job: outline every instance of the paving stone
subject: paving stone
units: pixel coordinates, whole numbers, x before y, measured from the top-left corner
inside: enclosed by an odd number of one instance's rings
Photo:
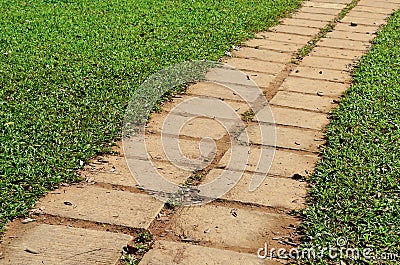
[[[300,110],[296,109],[283,108],[276,106],[271,106],[272,112],[274,116],[276,123],[282,125],[286,125],[304,128],[314,129],[319,130],[323,128],[328,123],[328,119],[326,114],[307,111]],[[295,104],[290,101],[292,99],[292,95],[285,94],[281,97],[285,100],[285,104],[294,106],[298,108],[304,108],[302,104]],[[308,96],[313,97],[315,96],[297,94],[298,101],[309,101]],[[284,92],[280,91],[277,93],[279,94],[278,98],[274,102],[282,103],[279,98]],[[315,100],[311,103],[315,106],[320,103],[313,98],[309,100]],[[329,103],[333,100],[324,98],[324,104]],[[297,97],[293,94],[293,98]],[[271,102],[272,105],[276,103]],[[311,108],[310,106],[306,108]]]
[[[294,52],[303,46],[299,44],[289,43],[288,43],[273,41],[265,39],[254,39],[250,40],[245,43],[248,47],[259,48],[270,50],[280,51],[285,52]]]
[[[239,51],[233,51],[232,54],[237,57],[242,58],[248,58],[262,60],[274,62],[285,63],[287,63],[291,58],[290,54],[267,50],[258,49],[246,47],[241,47]]]
[[[303,3],[303,6],[310,7],[322,8],[337,9],[342,10],[347,5],[338,3],[320,2],[308,1]]]
[[[266,176],[264,174],[257,177],[264,178],[264,180],[259,187],[253,191],[249,191],[250,183],[254,175],[250,173],[244,173],[240,180],[232,189],[222,196],[223,199],[238,201],[245,203],[253,203],[280,209],[299,209],[304,208],[304,200],[306,196],[306,183],[287,178],[282,178]],[[219,177],[224,170],[219,169],[215,169],[210,171],[208,175],[204,179],[203,183],[207,183]]]
[[[363,11],[358,11],[350,10],[348,14],[346,15],[353,17],[366,18],[370,18],[372,13]],[[382,14],[377,13],[373,14],[373,17],[377,19],[385,19],[389,16],[386,14]]]
[[[103,155],[105,156],[100,156],[86,165],[85,165],[84,169],[78,172],[80,176],[88,182],[98,182],[132,187],[137,184],[131,174],[125,159],[122,155]]]
[[[273,82],[275,78],[276,77],[265,73],[258,73],[247,71],[246,72],[253,81],[261,88],[268,88],[272,81]]]
[[[338,70],[351,69],[354,62],[355,61],[347,59],[331,58],[324,57],[310,56],[306,56],[306,57],[302,59],[301,65],[303,66],[307,66],[317,68],[329,69]]]
[[[282,85],[281,84],[281,89],[285,90],[311,94],[316,95],[335,96],[339,96],[343,94],[345,90],[347,90],[349,86],[348,84],[334,82],[322,80],[311,80],[307,78],[303,78],[290,76],[291,77],[286,78]]]
[[[315,152],[319,152],[319,146],[323,144],[323,133],[319,131],[310,130],[292,127],[288,127],[276,126],[276,147],[306,151]],[[252,125],[254,124],[248,126],[247,130],[248,136],[249,134],[250,143],[254,144],[263,145],[265,139],[262,140],[259,126],[262,127],[265,125]]]
[[[326,8],[310,7],[303,7],[298,11],[308,13],[323,14],[332,15],[330,16],[335,16],[340,13],[341,10],[339,9]],[[333,19],[333,18],[334,17],[330,18]]]
[[[305,19],[291,18],[286,18],[282,20],[282,23],[286,25],[300,26],[305,27],[317,28],[319,29],[324,28],[327,24],[327,22],[325,21],[309,20]]]
[[[357,33],[345,31],[332,31],[334,32],[329,32],[326,36],[326,38],[339,39],[344,39],[360,41],[365,42],[369,42],[375,38],[376,36],[376,34],[363,33]]]
[[[359,6],[366,6],[370,7],[379,8],[385,9],[394,10],[400,7],[400,6],[399,2],[380,1],[373,0],[375,1],[367,0],[361,0],[356,4]]]
[[[334,19],[334,15],[322,14],[315,13],[311,12],[312,13],[301,12],[300,12],[293,14],[292,19],[298,20],[296,19],[310,20],[326,22],[330,21]]]
[[[275,150],[267,147],[257,146],[251,146],[249,150],[248,160],[247,162],[246,171],[261,173],[277,176],[286,177],[291,178],[295,173],[306,176],[312,173],[314,169],[316,161],[318,160],[318,156],[311,154],[302,154],[285,150]],[[244,161],[235,161],[239,158],[232,154],[230,149],[225,154],[218,163],[217,167],[222,169],[235,170],[243,170],[243,168],[240,164]],[[265,165],[265,161],[270,160],[271,153],[274,155],[272,164],[270,167]],[[246,148],[247,151],[247,147],[238,147],[241,148]]]
[[[205,96],[209,96],[222,99],[234,100],[239,101],[243,101],[243,98],[234,91],[227,86],[221,84],[210,82],[201,82],[190,86],[187,90],[186,93],[190,95]],[[245,94],[246,90],[247,89],[240,90],[243,91]],[[249,93],[252,92],[250,89],[248,89]]]
[[[377,32],[379,28],[378,26],[370,26],[362,25],[352,26],[350,25],[352,24],[343,22],[344,23],[338,23],[335,27],[335,31],[347,31],[353,33],[366,33],[373,34]]]
[[[231,58],[226,61],[227,64],[236,68],[240,70],[245,70],[265,73],[272,74],[276,74],[283,70],[283,69],[285,65],[283,64],[271,62],[256,60],[252,59],[236,58]]]
[[[325,47],[316,47],[310,52],[310,56],[316,56],[334,58],[340,58],[345,59],[356,60],[360,59],[363,54],[362,52],[354,50],[342,49],[343,50]]]
[[[386,23],[387,22],[383,19],[378,19],[374,17],[370,17],[368,18],[349,16],[347,15],[340,21],[343,22],[363,25],[378,26]]]
[[[302,44],[305,45],[310,39],[309,37],[305,36],[296,35],[287,33],[273,32],[261,32],[256,34],[257,37],[267,39],[276,41],[280,41],[290,43]]]
[[[333,3],[348,4],[352,1],[350,0],[314,0],[311,2],[322,3]]]
[[[269,103],[276,105],[289,107],[309,110],[322,112],[326,113],[330,111],[334,107],[332,98],[315,95],[301,94],[293,92],[283,91],[278,91],[274,98]],[[314,127],[319,127],[316,129],[321,129],[321,124],[318,126],[316,121],[309,121],[309,127],[313,126]],[[309,118],[309,115],[303,118]],[[306,115],[304,112],[301,114]],[[275,119],[279,122],[277,118]]]
[[[395,10],[393,7],[383,8],[374,7],[358,5],[351,10],[355,10],[353,11],[369,12],[375,14],[384,14],[388,15],[392,14]]]
[[[307,27],[295,26],[289,25],[285,25],[281,24],[271,28],[271,31],[279,33],[285,33],[294,34],[311,37],[319,33],[319,29]],[[306,44],[306,42],[301,44]]]
[[[348,72],[329,69],[314,68],[310,67],[303,66],[299,66],[289,75],[292,76],[296,76],[308,78],[325,80],[338,82],[342,82],[346,83],[351,81],[351,77],[349,73]]]
[[[156,241],[152,249],[146,253],[139,264],[142,265],[162,265],[169,264],[173,265],[177,264],[184,265],[202,265],[206,264],[210,265],[229,264],[233,265],[252,264],[283,265],[280,262],[271,260],[263,260],[259,258],[254,254],[250,254],[240,253],[232,251],[206,247],[196,245],[165,241]]]
[[[26,224],[24,228],[31,227],[23,232],[20,230],[18,236],[8,243],[5,243],[5,251],[1,264],[18,265],[66,264],[74,265],[87,264],[104,264],[102,265],[116,264],[120,258],[122,248],[133,238],[128,235],[115,233],[62,226],[41,224],[37,225]],[[35,254],[28,253],[27,249],[39,253]]]
[[[228,207],[208,204],[202,206],[186,207],[179,212],[171,222],[173,225],[169,228],[177,235],[181,235],[198,240],[203,244],[211,245],[215,247],[238,249],[256,254],[258,249],[268,243],[269,246],[277,244],[271,238],[278,236],[290,236],[291,232],[288,227],[291,225],[298,225],[298,220],[286,215],[271,214],[269,213],[258,211],[254,208],[246,209],[234,209],[237,217],[233,216],[233,209]]]
[[[49,194],[39,202],[39,207],[44,206],[46,213],[63,217],[79,219],[91,221],[138,228],[148,228],[151,222],[163,207],[163,203],[149,195],[114,190],[110,190],[94,186],[86,186],[81,188],[77,186],[71,186]]]
[[[364,51],[368,50],[371,46],[371,44],[367,42],[355,41],[351,40],[333,39],[326,39],[326,38],[320,40],[317,45],[321,47],[327,47],[341,49],[350,49],[355,50]]]

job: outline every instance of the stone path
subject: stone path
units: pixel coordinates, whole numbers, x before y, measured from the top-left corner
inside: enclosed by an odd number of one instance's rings
[[[300,220],[288,212],[304,208],[307,186],[301,179],[313,171],[323,140],[323,129],[328,122],[327,113],[336,106],[337,101],[351,82],[350,68],[369,48],[375,33],[393,11],[400,8],[399,0],[361,0],[335,25],[334,30],[318,41],[313,49],[304,59],[294,63],[295,53],[309,42],[350,4],[351,0],[315,0],[305,3],[297,13],[269,31],[257,33],[257,39],[249,40],[225,62],[243,71],[262,89],[268,100],[276,122],[276,153],[271,167],[267,172],[257,165],[260,154],[273,147],[264,144],[260,136],[260,125],[252,120],[246,122],[251,144],[248,164],[243,177],[237,185],[219,200],[202,206],[167,209],[162,203],[140,189],[130,174],[122,150],[118,149],[121,155],[97,157],[80,174],[86,178],[86,182],[61,188],[48,194],[31,212],[31,220],[16,220],[9,225],[2,242],[0,252],[0,264],[120,264],[121,249],[140,232],[146,229],[153,233],[155,242],[151,250],[145,254],[140,264],[282,264],[283,260],[264,260],[257,258],[257,250],[267,244],[271,247],[288,249],[296,245],[298,237],[296,230]],[[166,104],[162,112],[153,115],[147,129],[148,151],[160,173],[175,183],[182,183],[194,174],[178,168],[169,162],[162,149],[159,140],[161,125],[169,110],[179,103],[196,96],[221,100],[228,104],[239,114],[246,114],[248,107],[245,101],[222,86],[206,83],[191,85],[186,94]],[[199,157],[198,140],[208,136],[216,141],[217,153],[211,167],[203,172],[203,183],[212,180],[223,170],[235,171],[235,165],[227,166],[230,159],[230,148],[225,130],[221,125],[209,119],[195,119],[183,129],[180,144],[183,153],[188,157]],[[247,187],[253,173],[269,173],[257,190],[249,192]]]

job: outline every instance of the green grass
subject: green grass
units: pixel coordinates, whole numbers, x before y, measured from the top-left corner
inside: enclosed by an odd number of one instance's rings
[[[2,0],[0,6],[0,231],[8,220],[25,213],[45,192],[55,187],[61,182],[78,181],[75,171],[82,166],[80,162],[108,150],[113,140],[120,136],[123,116],[128,101],[138,86],[150,75],[165,67],[182,61],[203,59],[218,60],[231,46],[252,37],[255,32],[266,29],[277,22],[279,17],[299,6],[300,0],[221,0],[217,1],[183,0],[126,0],[110,1],[88,0],[30,0],[18,1]]]
[[[303,225],[305,235],[303,247],[318,246],[336,246],[337,237],[345,237],[348,241],[347,247],[360,249],[371,248],[374,253],[391,253],[400,254],[400,11],[392,16],[388,24],[380,33],[373,48],[362,60],[359,67],[354,74],[354,83],[341,100],[339,106],[331,115],[331,122],[327,129],[327,145],[323,152],[323,157],[310,181],[312,188],[310,194],[311,205],[305,212],[305,221]],[[313,264],[333,264],[329,258],[308,261]],[[346,260],[345,264],[374,264],[370,261],[354,261]],[[383,260],[380,264],[399,264],[400,256],[396,261]]]

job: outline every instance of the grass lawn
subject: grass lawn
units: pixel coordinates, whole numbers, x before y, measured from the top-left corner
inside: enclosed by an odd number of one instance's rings
[[[400,11],[394,14],[388,24],[379,35],[372,50],[363,58],[358,69],[354,72],[354,83],[341,100],[339,107],[332,113],[331,122],[327,129],[327,146],[323,152],[323,157],[310,181],[313,187],[310,196],[312,206],[306,211],[303,226],[305,233],[304,247],[316,246],[335,247],[337,238],[344,237],[349,241],[345,247],[363,249],[370,248],[373,253],[399,253],[397,261],[382,260],[380,264],[399,264],[400,260]],[[329,258],[321,259],[308,262],[314,264],[331,264]],[[347,261],[343,264],[372,264],[372,261]]]
[[[252,37],[255,32],[266,29],[277,22],[279,17],[299,6],[300,0],[221,0],[217,1],[183,0],[121,0],[117,1],[83,0],[30,0],[18,1],[2,0],[0,4],[0,201],[0,231],[7,221],[26,212],[46,191],[56,187],[58,183],[76,181],[78,177],[75,172],[85,160],[107,150],[112,142],[120,135],[123,115],[127,102],[136,89],[148,76],[169,65],[192,59],[218,60],[231,46]]]

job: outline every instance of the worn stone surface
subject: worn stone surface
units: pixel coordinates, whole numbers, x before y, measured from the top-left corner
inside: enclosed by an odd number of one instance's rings
[[[272,50],[286,52],[294,52],[303,46],[301,44],[289,43],[280,42],[264,39],[253,39],[248,41],[245,44],[249,47],[266,49],[267,50]]]
[[[282,25],[275,26],[275,27],[271,29],[271,31],[281,33],[286,33],[290,34],[306,36],[311,37],[319,33],[319,29],[307,27],[295,26],[290,25],[286,25],[280,24]],[[302,43],[305,44],[307,43]]]
[[[321,14],[325,14],[333,16],[335,16],[340,13],[340,10],[335,8],[328,8],[310,7],[302,7],[301,10],[303,12],[310,13]],[[333,19],[333,17],[330,18]]]
[[[358,5],[352,9],[355,11],[368,12],[372,14],[370,15],[377,14],[382,14],[389,15],[395,11],[395,8],[393,7],[383,8],[385,7],[374,7],[362,5]]]
[[[41,200],[39,207],[45,207],[45,212],[52,215],[56,215],[64,217],[87,220],[91,221],[125,226],[137,228],[147,228],[153,219],[163,207],[163,203],[149,195],[136,193],[126,192],[115,190],[110,190],[94,186],[88,186],[80,188],[79,186],[73,186],[64,188],[51,193]]]
[[[85,229],[63,226],[40,224],[41,225],[32,224],[24,225],[24,231],[20,231],[12,241],[4,242],[5,249],[4,256],[0,261],[1,264],[20,265],[67,264],[73,265],[90,264],[101,264],[105,265],[116,264],[120,257],[122,248],[133,238],[129,235]],[[37,254],[29,253],[29,251],[37,252]]]
[[[291,17],[296,20],[296,19],[311,20],[318,21],[327,22],[331,21],[334,17],[334,15],[325,14],[305,12],[298,12]]]
[[[290,43],[302,44],[305,45],[311,39],[307,36],[296,35],[288,33],[272,32],[261,32],[256,34],[257,37],[267,39],[278,41],[280,41]]]
[[[360,11],[355,11],[353,8],[352,11],[351,9],[347,15],[350,16],[360,18],[371,18],[371,14],[370,12]],[[385,19],[389,16],[386,14],[382,14],[376,13],[372,16],[376,19]]]
[[[240,253],[228,250],[212,248],[189,244],[166,241],[156,241],[152,249],[147,253],[145,255],[139,264],[142,265],[163,265],[168,264],[175,265],[202,265],[206,264],[210,265],[229,264],[233,265],[252,264],[282,265],[282,263],[271,260],[263,260],[258,258],[256,254],[250,254]]]
[[[242,58],[253,59],[262,60],[281,63],[285,63],[289,61],[291,57],[290,54],[278,52],[276,51],[267,50],[251,48],[247,47],[241,47],[239,51],[233,51],[232,54],[237,57]]]
[[[282,20],[282,23],[286,25],[300,26],[305,27],[317,28],[320,29],[326,26],[328,22],[324,21],[312,20],[305,19],[301,19],[295,18],[297,19],[291,18],[286,18]]]
[[[286,150],[274,150],[270,148],[259,146],[250,146],[249,153],[246,169],[248,171],[259,173],[265,173],[271,175],[291,178],[295,173],[305,176],[309,175],[314,169],[315,162],[318,160],[318,156],[311,154],[302,154]],[[244,170],[239,164],[244,162],[242,161],[236,161],[236,157],[232,155],[231,150],[228,150],[219,162],[217,167],[219,168],[233,170]],[[271,166],[265,165],[265,161],[269,161],[272,151],[274,156]]]
[[[378,26],[371,26],[361,25],[353,26],[349,23],[344,22],[342,23],[338,23],[335,27],[335,31],[345,31],[357,33],[364,33],[373,34],[377,32],[379,28]]]
[[[244,173],[240,180],[232,189],[222,196],[223,199],[238,201],[246,203],[253,203],[280,209],[297,209],[304,208],[304,201],[306,194],[306,184],[297,180],[293,180],[288,178],[271,177],[264,174],[256,174],[257,178],[264,179],[258,188],[253,191],[249,191],[250,186],[253,176],[251,173]],[[204,178],[204,183],[210,182],[220,176],[223,170],[219,169],[214,169]]]
[[[277,245],[271,238],[278,236],[290,236],[291,232],[288,225],[298,225],[298,220],[292,217],[285,215],[267,213],[262,211],[257,211],[257,208],[250,208],[246,209],[219,205],[208,204],[203,206],[187,207],[183,208],[171,221],[171,229],[175,235],[185,238],[191,238],[195,240],[199,240],[201,245],[209,245],[233,249],[238,249],[252,253],[256,251],[266,243]]]
[[[326,38],[339,39],[344,39],[360,41],[364,42],[368,42],[372,40],[376,37],[376,34],[362,33],[356,33],[344,31],[332,31],[334,32],[329,32],[326,36]]]
[[[350,70],[352,68],[354,61],[352,60],[347,59],[331,58],[324,57],[310,56],[306,56],[306,57],[302,59],[301,65],[303,66],[307,66],[317,68],[327,69],[340,70],[346,69]]]
[[[328,2],[324,2],[306,1],[308,2],[304,2],[303,6],[310,7],[322,8],[337,9],[341,10],[342,9],[346,6],[345,4],[335,3]]]
[[[317,95],[323,95],[336,97],[342,95],[349,86],[348,84],[334,82],[322,80],[311,80],[307,78],[295,77],[291,76],[286,78],[281,87],[282,90],[292,91],[310,94]]]
[[[327,57],[332,58],[338,58],[354,60],[360,59],[363,53],[360,53],[360,51],[344,49],[342,50],[332,48],[324,47],[316,47],[311,51],[310,55],[315,56]]]
[[[340,21],[343,22],[363,25],[372,26],[380,25],[385,23],[385,21],[384,19],[380,19],[373,17],[366,18],[360,17],[346,16]]]
[[[311,2],[320,3],[333,3],[348,4],[352,1],[349,0],[314,0]]]
[[[295,109],[287,108],[283,108],[279,106],[271,106],[272,112],[276,123],[278,124],[298,127],[311,129],[322,130],[324,126],[328,124],[328,119],[326,114]],[[282,100],[284,100],[284,104],[292,105],[288,107],[303,108],[305,107],[301,104],[296,104],[291,100],[290,95],[283,95]],[[300,95],[305,102],[309,100],[312,101],[315,109],[321,105],[320,101],[316,102],[314,98],[308,98],[309,95]],[[282,105],[280,99],[279,101],[279,96],[273,99],[272,104],[276,103]],[[324,104],[330,103],[331,99],[324,98]],[[279,91],[277,94],[282,95],[283,91]],[[294,95],[294,97],[299,97],[299,95]],[[310,108],[307,105],[306,108]]]
[[[332,98],[322,96],[314,95],[307,95],[309,94],[300,95],[297,93],[286,91],[278,91],[274,98],[269,103],[276,105],[309,110],[327,113],[335,106],[333,102]],[[316,127],[317,124],[313,123],[311,127]],[[321,125],[317,127],[320,127],[317,129],[321,129]],[[299,116],[301,115],[299,112]],[[308,121],[311,122],[313,121]],[[322,124],[325,125],[327,124]],[[303,126],[298,126],[301,127]]]
[[[394,10],[400,7],[400,6],[399,2],[381,1],[362,0],[361,0],[358,2],[358,6],[362,7],[360,6],[373,7],[371,8],[372,12],[375,8],[381,9],[392,10]]]
[[[304,77],[306,78],[317,79],[332,81],[337,82],[341,82],[345,83],[351,81],[351,77],[349,73],[345,71],[334,70],[330,69],[326,69],[316,68],[303,66],[299,66],[289,75],[293,76]]]
[[[327,47],[339,49],[348,49],[364,51],[368,50],[371,46],[371,44],[367,42],[365,42],[349,40],[336,39],[326,38],[328,39],[323,39],[318,42],[318,46],[325,47]]]
[[[284,64],[277,63],[264,61],[246,59],[242,58],[231,58],[227,60],[226,61],[227,64],[236,68],[240,70],[244,70],[260,72],[271,74],[275,74],[279,72],[283,69],[284,65]]]
[[[306,129],[291,127],[276,126],[276,146],[284,148],[291,149],[315,152],[319,152],[319,146],[323,144],[323,132]],[[266,125],[256,125],[252,124],[247,128],[247,132],[249,136],[250,143],[261,145],[264,145],[265,139],[261,139],[260,126],[261,128]]]

